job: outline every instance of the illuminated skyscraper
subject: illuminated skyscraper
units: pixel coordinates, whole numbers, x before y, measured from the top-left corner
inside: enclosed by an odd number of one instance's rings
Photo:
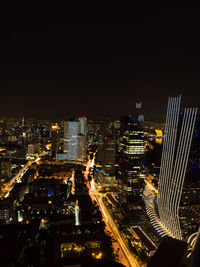
[[[64,122],[64,154],[66,154],[68,160],[77,160],[84,161],[86,158],[86,148],[87,128],[87,122],[86,118],[81,118],[77,120],[73,120]]]
[[[66,121],[68,122],[64,122],[64,153],[68,155],[68,160],[77,160],[78,148],[78,134],[79,122],[75,121]]]
[[[171,234],[174,237],[181,240],[182,236],[181,227],[179,217],[179,209],[182,192],[187,166],[195,122],[197,112],[197,108],[185,108],[183,114],[180,114],[180,110],[181,96],[177,96],[179,97],[169,98],[166,119],[165,133],[164,138],[160,171],[159,179],[158,196],[158,206],[159,216],[162,223],[168,230]]]
[[[141,111],[142,103],[136,103],[136,109],[134,113],[135,114],[131,114],[123,116],[121,118],[120,141],[119,148],[123,161],[121,165],[122,178],[127,186],[127,190],[130,191],[136,190],[140,188],[138,181],[138,175],[141,171],[144,157],[144,134],[142,124],[144,120],[144,116],[143,116]]]

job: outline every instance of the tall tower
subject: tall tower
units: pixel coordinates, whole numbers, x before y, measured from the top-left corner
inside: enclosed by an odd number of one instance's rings
[[[57,152],[58,152],[60,140],[60,129],[58,125],[59,124],[54,124],[56,125],[52,125],[51,130],[51,151],[52,157],[55,157]]]
[[[99,146],[97,156],[97,162],[101,164],[103,168],[104,172],[107,176],[114,176],[115,174],[115,169],[116,151],[116,139],[114,135],[105,135],[101,142],[101,143]]]
[[[64,122],[64,154],[67,154],[67,159],[70,160],[77,160],[84,161],[86,158],[86,149],[87,129],[87,122],[86,118],[83,117],[77,120],[72,120]]]
[[[123,161],[121,164],[121,168],[123,172],[121,176],[123,181],[126,185],[126,190],[132,192],[137,193],[141,193],[142,188],[140,184],[141,179],[138,178],[138,175],[141,171],[144,158],[144,133],[143,129],[142,124],[144,120],[144,116],[141,114],[142,102],[136,102],[136,109],[133,114],[125,115],[121,117],[120,142],[120,149],[121,157]]]
[[[197,112],[197,108],[185,108],[182,116],[180,112],[181,95],[173,98],[169,97],[167,110],[165,131],[162,154],[160,172],[159,178],[158,197],[158,210],[160,219],[162,223],[168,230],[171,234],[174,237],[181,240],[182,238],[181,228],[179,218],[179,208],[188,160],[191,144],[195,121]]]
[[[82,117],[78,119],[80,123],[80,132],[79,130],[80,134],[85,135],[87,134],[87,121],[86,117]]]
[[[83,161],[87,160],[86,159],[86,154],[87,138],[87,121],[86,117],[82,117],[78,119],[79,123],[79,127],[78,142],[78,152],[77,156],[78,160]]]
[[[77,160],[78,146],[78,136],[79,124],[78,122],[74,120],[75,121],[70,121],[64,122],[64,153],[68,155],[68,160]]]

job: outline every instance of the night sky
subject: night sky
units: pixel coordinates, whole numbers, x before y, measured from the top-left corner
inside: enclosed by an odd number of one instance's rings
[[[200,9],[198,4],[183,4],[178,7],[156,6],[146,5],[139,8],[119,8],[77,9],[35,8],[24,10],[1,10],[0,37],[0,85],[1,93],[0,116],[32,116],[37,118],[58,119],[66,119],[83,115],[93,120],[99,116],[107,116],[117,120],[125,111],[133,111],[137,100],[143,100],[145,119],[160,122],[165,121],[165,115],[168,96],[175,96],[182,92],[184,105],[199,106],[200,86]]]

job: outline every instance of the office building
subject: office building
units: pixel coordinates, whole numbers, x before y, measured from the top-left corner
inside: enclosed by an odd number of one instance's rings
[[[55,157],[57,152],[58,152],[60,143],[60,129],[58,124],[54,124],[56,125],[52,125],[51,130],[51,151],[52,157]]]
[[[199,119],[196,119],[192,141],[186,171],[181,198],[179,208],[179,213],[180,223],[182,231],[183,237],[188,236],[193,233],[196,232],[200,224],[200,168],[200,164],[199,160],[200,156],[200,123]]]
[[[88,124],[88,135],[87,133],[88,139],[88,143],[91,145],[97,145],[98,143],[98,131],[99,127],[98,123],[93,121],[89,121]]]
[[[80,130],[79,134],[86,135],[87,133],[87,121],[86,117],[82,117],[78,119],[78,120],[80,124]]]
[[[116,175],[115,174],[115,168],[116,150],[116,139],[114,135],[106,135],[101,141],[99,145],[97,156],[97,162],[103,167],[105,175],[112,176]]]
[[[112,124],[112,123],[108,118],[104,118],[99,121],[98,140],[98,150],[96,156],[96,161],[100,166],[101,164],[101,169],[98,169],[97,175],[102,181],[105,180],[104,185],[107,179],[109,183],[112,177],[116,176],[115,175],[115,171],[116,151],[116,138]]]
[[[28,144],[28,155],[34,155],[39,153],[40,151],[40,144],[39,143],[36,143],[32,144]]]
[[[64,154],[66,154],[68,160],[74,160],[85,161],[86,159],[86,154],[87,126],[87,122],[86,118],[82,117],[77,120],[73,120],[64,122]]]
[[[120,169],[119,174],[120,172],[121,179],[126,186],[128,191],[136,191],[141,189],[140,184],[139,186],[138,176],[141,172],[144,158],[144,136],[143,127],[144,116],[141,114],[142,112],[141,108],[143,103],[139,102],[140,103],[136,103],[136,107],[135,114],[131,114],[125,115],[121,117],[120,137],[119,144],[119,151],[121,160],[120,163]]]
[[[78,140],[78,144],[77,155],[78,153],[77,159],[80,161],[85,161],[86,159],[86,144],[87,146],[86,139],[86,135],[80,134],[79,133]]]
[[[181,229],[179,209],[180,205],[183,188],[183,186],[187,168],[189,155],[194,129],[197,111],[197,108],[185,108],[183,114],[180,113],[181,96],[177,96],[179,97],[169,98],[166,119],[166,124],[165,129],[161,163],[159,179],[158,196],[158,209],[160,220],[164,226],[169,231],[170,235],[176,238],[181,240],[183,237]]]
[[[135,114],[131,114],[125,115],[121,117],[120,138],[120,149],[125,157],[129,158],[133,157],[137,155],[141,155],[143,158],[144,152],[144,139],[143,141],[144,133],[143,129],[144,115],[140,113],[142,112],[142,103],[141,102],[137,103],[136,102],[136,107]]]

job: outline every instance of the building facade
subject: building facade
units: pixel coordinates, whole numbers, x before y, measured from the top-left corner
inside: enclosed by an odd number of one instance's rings
[[[181,198],[183,190],[183,186],[187,169],[189,156],[193,134],[197,111],[197,108],[185,108],[183,114],[180,113],[181,96],[177,96],[179,97],[169,98],[166,118],[166,122],[162,154],[160,172],[159,176],[158,197],[158,209],[160,220],[162,223],[168,230],[172,236],[176,238],[181,240],[183,237],[181,227],[179,212]]]
[[[100,144],[99,147],[97,155],[97,162],[103,167],[105,175],[110,176],[114,176],[115,174],[115,169],[116,151],[116,139],[114,135],[105,135]]]
[[[39,143],[35,143],[33,144],[28,144],[28,153],[27,151],[28,155],[34,155],[39,153],[40,151],[40,144]]]
[[[138,176],[141,172],[144,158],[144,136],[143,125],[144,117],[141,113],[141,102],[136,103],[136,110],[134,115],[132,114],[125,115],[121,117],[120,137],[119,144],[119,151],[121,160],[120,161],[120,171],[123,181],[126,185],[128,191],[136,191],[141,189],[139,183]]]
[[[55,157],[57,152],[58,152],[59,148],[60,140],[60,128],[58,124],[54,124],[56,125],[52,125],[51,130],[51,151],[52,157]]]
[[[76,161],[74,160],[84,161],[86,160],[86,156],[87,128],[87,122],[86,118],[81,118],[77,120],[73,120],[64,122],[64,154],[66,154],[66,158],[69,160]]]

